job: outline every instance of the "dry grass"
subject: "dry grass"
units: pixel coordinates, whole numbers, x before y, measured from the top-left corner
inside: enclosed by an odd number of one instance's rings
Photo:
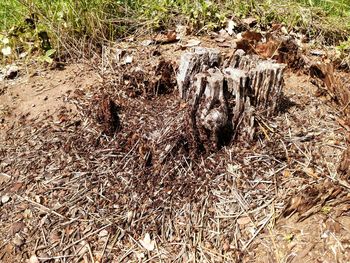
[[[260,129],[258,139],[254,144],[239,140],[216,153],[196,159],[189,157],[184,140],[186,133],[183,126],[184,108],[173,91],[155,96],[143,81],[131,86],[137,65],[144,73],[143,80],[151,79],[160,57],[154,57],[155,51],[160,52],[167,61],[181,53],[175,45],[142,47],[127,48],[137,64],[114,67],[114,72],[104,60],[104,67],[98,66],[103,82],[86,91],[77,88],[63,99],[78,108],[76,113],[63,111],[58,119],[52,116],[42,120],[24,120],[18,125],[9,126],[5,138],[1,139],[0,195],[11,197],[2,206],[0,235],[4,237],[0,244],[0,259],[6,262],[29,258],[34,255],[41,260],[56,262],[165,262],[264,262],[258,244],[265,244],[276,254],[269,257],[277,262],[283,262],[283,256],[288,257],[288,252],[278,250],[277,239],[271,238],[267,243],[261,239],[288,210],[303,217],[309,211],[307,203],[300,202],[296,209],[290,197],[301,196],[309,187],[326,185],[338,189],[332,182],[339,183],[336,168],[345,147],[345,132],[337,122],[337,118],[341,113],[314,95],[317,89],[309,81],[307,76],[297,76],[292,73],[287,77],[285,94],[288,107],[274,119],[259,121]],[[108,94],[120,107],[121,131],[112,137],[103,134],[93,117],[95,108],[90,105],[97,105],[102,94]],[[316,192],[320,198],[313,200],[306,194],[307,200],[320,209],[333,201],[336,196],[328,196],[321,187]],[[346,183],[339,193],[349,192]],[[325,194],[327,198],[323,203],[319,201]],[[150,233],[150,241],[144,238]],[[145,249],[145,241],[149,249]]]

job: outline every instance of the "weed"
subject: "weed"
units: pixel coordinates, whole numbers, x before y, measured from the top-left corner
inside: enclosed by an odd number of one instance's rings
[[[13,55],[17,55],[24,50],[31,52],[39,51],[43,54],[53,48],[57,50],[56,54],[82,55],[84,49],[87,45],[97,46],[106,41],[114,41],[132,34],[147,34],[154,31],[164,30],[173,27],[177,24],[184,24],[190,27],[195,33],[222,28],[228,17],[238,17],[255,16],[262,25],[274,22],[284,23],[291,28],[298,28],[311,36],[321,36],[320,40],[333,44],[346,39],[350,31],[350,0],[293,0],[289,1],[275,0],[176,0],[83,0],[79,1],[57,0],[8,0],[0,2],[0,29],[3,35],[10,39],[9,47],[16,51]]]

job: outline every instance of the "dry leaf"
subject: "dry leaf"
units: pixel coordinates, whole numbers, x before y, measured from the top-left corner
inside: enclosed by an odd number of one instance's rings
[[[188,43],[183,46],[187,47],[191,47],[198,46],[201,42],[200,40],[196,39],[191,39],[186,42]]]
[[[177,41],[177,36],[176,32],[171,30],[172,31],[168,31],[167,34],[167,41],[170,43],[176,41]]]
[[[226,241],[223,245],[222,250],[223,248],[223,251],[227,252],[230,248],[230,244],[227,242]]]
[[[10,180],[11,178],[12,177],[4,173],[0,173],[0,185]]]
[[[15,235],[15,236],[12,240],[13,244],[18,247],[20,247],[24,244],[24,240],[18,233],[16,234]]]
[[[2,43],[6,45],[7,44],[9,44],[10,40],[9,42],[9,38],[5,37],[3,37],[1,41]]]
[[[248,26],[252,26],[256,24],[257,23],[257,19],[253,17],[247,17],[249,18],[242,19],[242,22],[248,25]]]
[[[236,26],[237,26],[235,22],[231,20],[228,20],[226,30],[227,32],[230,36],[233,35],[234,31],[233,31]]]
[[[89,252],[89,243],[85,241],[83,241],[79,243],[79,247],[80,246],[78,249],[79,251],[78,255],[80,256],[84,256],[83,255]]]
[[[61,239],[61,235],[57,230],[53,230],[55,231],[51,232],[49,238],[51,243],[59,242]]]
[[[328,229],[329,230],[334,233],[339,234],[342,228],[341,224],[339,222],[333,221],[328,221],[327,220],[326,225]]]
[[[26,209],[23,213],[23,217],[26,219],[29,219],[33,217],[32,211],[30,209]]]
[[[271,40],[266,43],[260,43],[256,45],[255,50],[257,54],[264,58],[271,58],[275,55],[278,55],[278,51],[277,50],[280,44],[280,43],[276,41]]]
[[[144,239],[139,241],[142,246],[147,250],[149,251],[153,251],[155,247],[155,241],[153,240],[151,240],[150,235],[149,233],[146,233]]]
[[[281,32],[286,35],[288,35],[288,31],[285,26],[282,26],[281,28]]]
[[[292,198],[291,198],[288,204],[287,205],[285,210],[283,214],[284,216],[288,216],[294,212],[298,210],[299,206],[303,203],[303,199],[302,196],[296,196]]]
[[[26,225],[22,222],[15,222],[17,223],[13,223],[11,229],[11,234],[13,235],[21,231],[25,226]]]
[[[98,235],[100,237],[104,237],[108,236],[108,232],[105,228],[104,230],[100,231]]]
[[[273,31],[277,31],[281,29],[282,28],[282,24],[274,23],[273,22],[271,29]]]
[[[262,38],[262,34],[254,31],[244,31],[246,32],[242,33],[242,38],[250,41],[254,41],[259,42]]]
[[[283,176],[288,177],[292,176],[291,175],[291,173],[287,168],[285,171],[284,169]]]
[[[308,176],[316,178],[320,178],[319,177],[317,173],[315,173],[314,169],[313,169],[309,167],[310,168],[304,168],[303,170]]]
[[[144,253],[140,253],[136,251],[135,250],[136,257],[140,260],[144,259],[146,257]]]
[[[24,183],[18,182],[16,184],[15,182],[10,190],[10,192],[17,192],[22,188],[23,184]]]
[[[251,53],[254,49],[253,50],[253,45],[246,39],[241,39],[235,42],[237,50],[238,49],[240,49],[246,52],[247,53]]]

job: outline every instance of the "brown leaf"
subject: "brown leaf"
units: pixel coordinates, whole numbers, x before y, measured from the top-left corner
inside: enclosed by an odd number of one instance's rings
[[[17,182],[13,184],[10,190],[10,192],[14,193],[12,192],[17,192],[22,188],[23,184],[22,182]]]
[[[279,46],[280,43],[277,41],[271,40],[266,43],[260,43],[256,45],[255,50],[257,54],[266,59],[267,58],[271,58],[276,55],[278,55],[278,51],[277,50]]]
[[[236,42],[236,48],[239,49],[240,49],[246,52],[247,53],[252,53],[252,51],[255,52],[253,46],[250,42],[251,41],[249,41],[245,39],[241,39],[237,41]]]
[[[244,31],[246,32],[242,33],[242,38],[250,41],[254,41],[259,42],[262,38],[262,34],[257,32],[251,31]]]
[[[166,33],[168,34],[159,34],[155,37],[154,42],[156,44],[166,44],[173,43],[179,40],[175,31],[171,30],[170,30]]]
[[[61,233],[58,231],[56,230],[50,233],[50,242],[52,243],[59,242],[61,239]]]
[[[284,210],[283,216],[288,216],[297,211],[299,207],[303,202],[303,200],[302,196],[296,196],[292,198],[291,198],[289,202],[286,207],[285,212]]]
[[[167,40],[169,43],[172,42],[177,41],[177,35],[175,31],[170,30],[170,31],[167,32]]]
[[[243,23],[248,25],[249,26],[253,26],[257,23],[257,19],[253,17],[246,17],[248,18],[242,19],[242,21]]]
[[[287,168],[285,171],[284,169],[283,176],[288,177],[292,176],[291,175],[291,173]]]
[[[11,234],[13,235],[21,231],[25,226],[26,225],[22,222],[15,222],[17,223],[13,223],[11,229]]]
[[[315,172],[313,168],[309,167],[305,168],[303,170],[305,173],[307,175],[314,178],[319,178],[319,175]]]
[[[10,180],[12,178],[8,175],[3,173],[0,173],[0,185],[1,185],[6,182]]]
[[[284,25],[277,23],[273,23],[271,27],[271,30],[274,31],[279,31],[282,27]]]

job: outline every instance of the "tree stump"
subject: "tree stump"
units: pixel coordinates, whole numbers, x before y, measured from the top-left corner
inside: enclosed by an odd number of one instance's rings
[[[188,102],[189,108],[188,123],[192,140],[198,149],[209,151],[217,148],[230,141],[238,135],[243,136],[248,139],[253,139],[255,131],[256,116],[271,117],[276,113],[281,96],[284,83],[283,76],[285,65],[276,63],[270,60],[262,60],[255,56],[248,56],[241,50],[236,51],[232,57],[221,65],[221,56],[219,50],[215,49],[198,48],[190,52],[185,53],[181,58],[177,80],[180,97]]]

